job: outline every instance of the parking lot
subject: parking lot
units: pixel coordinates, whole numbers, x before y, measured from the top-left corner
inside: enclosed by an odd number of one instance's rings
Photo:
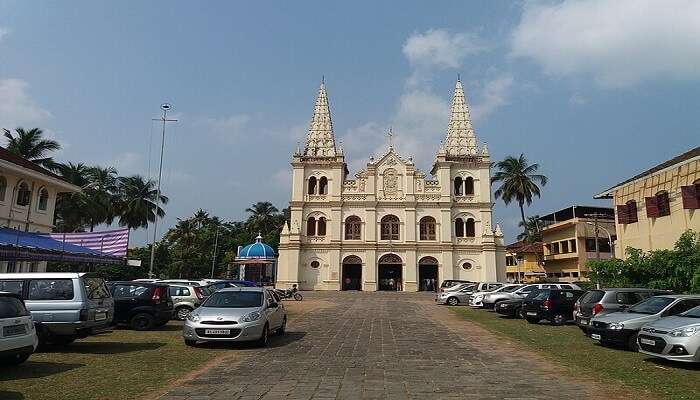
[[[547,359],[507,343],[474,324],[464,321],[444,307],[435,306],[432,293],[339,292],[305,293],[305,301],[324,301],[326,305],[293,320],[289,327],[287,337],[271,340],[270,347],[262,350],[248,349],[189,380],[181,382],[163,395],[160,399],[259,399],[374,398],[381,399],[430,398],[481,399],[526,398],[535,399],[568,398],[628,398],[632,393],[608,384],[570,375]],[[634,392],[635,398],[645,397]]]

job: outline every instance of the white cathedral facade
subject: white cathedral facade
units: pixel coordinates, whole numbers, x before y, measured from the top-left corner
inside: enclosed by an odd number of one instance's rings
[[[401,290],[405,291],[432,290],[444,280],[496,281],[505,279],[505,248],[500,227],[492,224],[492,202],[490,186],[490,157],[486,147],[478,147],[461,83],[457,80],[446,137],[437,150],[430,177],[416,168],[411,158],[401,157],[392,146],[378,158],[370,157],[365,168],[350,178],[342,150],[336,145],[325,84],[321,84],[304,148],[296,150],[291,163],[293,169],[290,222],[283,227],[280,240],[277,279],[278,287],[290,287],[293,283],[306,290]]]

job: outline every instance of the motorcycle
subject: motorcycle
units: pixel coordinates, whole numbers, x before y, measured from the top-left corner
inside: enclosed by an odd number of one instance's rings
[[[303,297],[296,287],[294,287],[284,290],[280,289],[276,289],[277,294],[283,299],[288,299],[292,298],[297,301],[302,301]]]

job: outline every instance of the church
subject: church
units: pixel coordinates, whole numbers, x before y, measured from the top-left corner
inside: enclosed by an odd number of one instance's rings
[[[292,189],[290,205],[290,221],[282,228],[279,250],[277,284],[282,288],[297,284],[301,290],[380,290],[411,291],[434,290],[444,280],[505,281],[505,247],[501,228],[492,224],[492,202],[490,186],[490,158],[487,146],[479,147],[471,121],[461,82],[457,79],[445,139],[439,144],[429,177],[415,166],[412,158],[401,157],[390,143],[383,155],[376,157],[370,156],[365,168],[350,177],[342,149],[336,143],[325,84],[321,82],[304,147],[297,149],[292,158]]]

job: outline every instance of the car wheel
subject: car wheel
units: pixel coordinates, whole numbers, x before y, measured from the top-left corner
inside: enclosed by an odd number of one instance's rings
[[[133,316],[130,321],[130,327],[135,330],[140,331],[144,331],[152,329],[154,325],[154,318],[149,314],[145,313],[141,313]]]
[[[287,317],[285,316],[283,320],[282,325],[277,329],[277,333],[280,335],[284,335],[286,331]]]
[[[554,315],[551,321],[552,324],[558,326],[559,326],[563,325],[566,321],[566,319],[564,315],[560,313],[558,313]]]
[[[181,306],[176,309],[176,318],[179,320],[184,321],[190,314],[193,311],[192,308],[185,306]]]
[[[451,297],[447,299],[447,304],[451,306],[455,306],[459,305],[459,300],[455,297]]]
[[[269,328],[267,324],[266,324],[263,329],[261,336],[258,341],[259,348],[260,347],[266,347],[268,343],[269,337]]]
[[[293,298],[295,298],[293,299],[297,301],[301,301],[303,300],[303,296],[299,293],[294,293]]]
[[[0,359],[0,363],[10,365],[18,365],[23,363],[30,357],[32,353],[20,353],[22,354],[18,354]]]
[[[58,345],[67,345],[74,342],[77,338],[76,336],[68,335],[69,336],[64,336],[52,335],[47,338],[47,342],[51,344]]]
[[[195,347],[197,345],[197,341],[195,340],[188,339],[184,339],[185,346],[186,345],[190,347]]]
[[[637,342],[637,338],[638,334],[636,333],[631,335],[630,336],[627,341],[627,347],[630,351],[637,352],[639,351],[638,343]]]
[[[531,318],[526,318],[527,322],[531,324],[535,324],[539,323],[539,319]]]

